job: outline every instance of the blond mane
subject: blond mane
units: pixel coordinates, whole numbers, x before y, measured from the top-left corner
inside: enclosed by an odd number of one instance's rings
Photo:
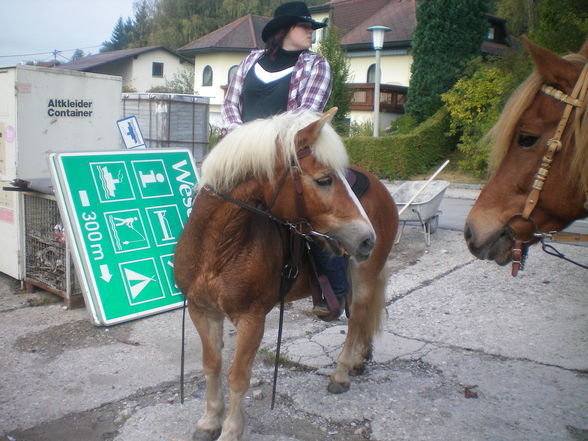
[[[488,137],[492,143],[490,162],[493,169],[497,168],[509,149],[512,139],[516,134],[517,124],[523,113],[532,103],[543,82],[538,73],[534,72],[519,86],[508,101],[498,121],[490,131]],[[572,143],[573,128],[576,119],[574,111],[568,125],[563,141],[574,146],[570,163],[571,169],[570,177],[580,184],[584,190],[588,190],[588,113],[585,106],[580,111],[577,124],[579,124],[579,138]],[[588,60],[581,54],[572,54],[562,57],[567,60],[575,63],[586,64]]]
[[[275,168],[280,162],[288,167],[294,161],[297,165],[295,138],[298,131],[319,119],[321,114],[306,111],[304,112],[289,112],[267,119],[256,120],[243,125],[231,132],[216,145],[203,162],[200,184],[210,186],[219,192],[229,192],[242,182],[250,178],[273,180]],[[347,153],[340,138],[330,124],[325,124],[319,134],[317,141],[312,147],[314,159],[337,172],[343,171],[348,163]],[[277,139],[282,148],[277,148]]]

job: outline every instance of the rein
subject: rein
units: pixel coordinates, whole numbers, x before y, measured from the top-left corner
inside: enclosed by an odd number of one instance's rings
[[[528,195],[522,213],[512,217],[510,221],[515,218],[521,218],[533,224],[535,231],[532,236],[539,238],[543,245],[543,250],[549,254],[562,258],[586,269],[586,267],[567,258],[553,247],[544,244],[544,240],[548,239],[567,242],[588,241],[588,235],[573,234],[554,231],[546,233],[539,232],[536,224],[531,215],[538,203],[542,189],[547,178],[556,153],[562,150],[561,138],[570,118],[572,111],[576,109],[574,129],[578,140],[578,124],[581,113],[586,104],[585,99],[588,92],[588,63],[585,64],[575,85],[571,95],[567,95],[561,91],[547,85],[540,87],[542,92],[565,104],[564,111],[553,136],[547,142],[547,150],[535,175],[531,190]],[[517,276],[518,272],[524,268],[527,252],[525,245],[529,242],[514,238],[512,253],[512,277]],[[586,200],[584,205],[588,210],[588,190],[585,190]],[[552,248],[555,252],[547,252],[547,247]]]

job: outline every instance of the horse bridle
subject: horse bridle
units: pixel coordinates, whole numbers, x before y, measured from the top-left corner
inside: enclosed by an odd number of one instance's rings
[[[301,172],[297,163],[293,160],[288,168],[284,171],[275,188],[269,203],[265,209],[260,208],[234,198],[226,194],[219,192],[207,184],[203,188],[226,201],[259,215],[263,216],[286,228],[295,235],[305,239],[311,241],[313,237],[320,238],[324,240],[334,247],[339,247],[338,241],[326,234],[315,231],[307,218],[307,214],[302,187],[301,176]],[[295,202],[298,218],[296,221],[291,221],[275,216],[271,211],[282,189],[289,174],[292,174],[295,190]],[[312,154],[311,146],[306,146],[297,152],[297,159],[300,160]]]
[[[277,379],[284,319],[284,304],[286,295],[294,284],[298,276],[302,257],[302,244],[307,244],[316,237],[324,240],[334,247],[340,246],[336,240],[328,235],[315,231],[307,218],[307,212],[304,197],[301,176],[301,171],[297,161],[293,159],[280,178],[265,209],[261,209],[220,192],[209,186],[202,187],[224,200],[254,213],[265,217],[286,228],[290,231],[289,246],[289,254],[282,269],[279,293],[279,314],[277,344],[275,357],[271,405],[272,410],[275,403]],[[271,211],[282,189],[289,174],[292,175],[295,192],[295,203],[298,219],[295,223],[273,215]],[[312,154],[311,146],[305,146],[297,152],[296,157],[298,161]]]
[[[564,111],[553,136],[547,142],[547,150],[535,175],[531,190],[527,196],[522,213],[512,216],[506,225],[515,219],[522,219],[533,224],[534,231],[533,236],[540,239],[543,245],[543,249],[550,254],[555,255],[585,268],[586,267],[568,259],[552,247],[556,253],[547,251],[544,239],[566,242],[588,241],[588,235],[560,232],[561,231],[539,232],[537,225],[531,215],[538,203],[540,195],[552,164],[555,154],[562,149],[561,138],[570,118],[572,111],[576,109],[574,130],[577,141],[579,137],[579,119],[583,108],[586,104],[586,98],[588,90],[588,63],[586,63],[579,76],[571,95],[567,95],[563,92],[551,86],[543,84],[540,91],[565,104]],[[512,253],[512,275],[516,276],[519,270],[523,269],[527,251],[525,246],[529,241],[518,240],[513,234],[514,242]],[[588,210],[588,189],[584,189],[585,195],[584,207]]]

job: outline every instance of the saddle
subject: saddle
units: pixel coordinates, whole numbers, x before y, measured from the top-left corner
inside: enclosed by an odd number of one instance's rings
[[[337,319],[341,314],[343,307],[345,310],[346,316],[349,317],[349,302],[344,299],[341,303],[336,296],[327,277],[319,271],[311,256],[309,255],[316,278],[316,282],[320,287],[320,293],[313,294],[313,310],[320,319],[326,321],[332,321]],[[369,188],[369,180],[367,176],[359,171],[348,168],[345,176],[351,188],[358,199],[362,197]],[[326,305],[331,313],[323,314],[316,312],[321,310],[319,305]]]

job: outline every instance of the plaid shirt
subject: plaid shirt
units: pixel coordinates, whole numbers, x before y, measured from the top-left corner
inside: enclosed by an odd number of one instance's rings
[[[301,109],[322,112],[328,100],[332,88],[330,67],[327,61],[321,56],[305,49],[300,55],[293,69],[290,85],[286,111]],[[230,131],[242,124],[241,115],[242,102],[241,98],[243,83],[248,72],[264,54],[266,50],[255,50],[248,55],[240,65],[228,88],[222,109],[223,127]]]

